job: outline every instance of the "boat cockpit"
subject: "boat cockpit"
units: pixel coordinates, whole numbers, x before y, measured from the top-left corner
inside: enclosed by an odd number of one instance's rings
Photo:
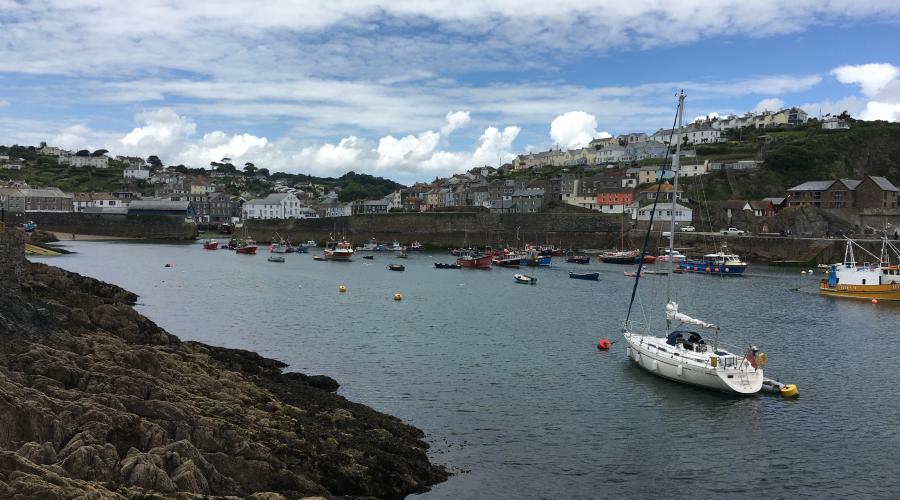
[[[708,346],[699,333],[690,331],[673,331],[667,335],[666,343],[673,346],[681,346],[686,350],[696,352],[706,352]]]

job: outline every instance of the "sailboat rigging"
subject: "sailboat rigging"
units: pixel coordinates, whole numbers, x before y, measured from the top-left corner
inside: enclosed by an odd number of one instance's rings
[[[623,328],[623,335],[628,345],[627,356],[644,369],[656,375],[679,382],[735,394],[753,394],[759,392],[763,383],[763,367],[767,362],[767,356],[751,344],[744,355],[735,354],[726,350],[718,341],[719,327],[712,323],[691,317],[679,311],[678,305],[672,298],[671,274],[667,279],[666,292],[666,325],[662,337],[649,335],[652,325],[639,325],[630,320],[643,268],[643,260],[639,260],[631,297]],[[682,127],[685,95],[683,91],[678,94],[678,105],[672,135],[676,148],[672,161],[673,193],[677,191],[681,143],[679,135]],[[646,254],[662,185],[661,181],[658,186],[642,248]],[[712,346],[690,326],[713,330],[716,337]],[[670,229],[669,252],[674,252],[675,227],[674,194]],[[642,327],[647,333],[638,333]]]

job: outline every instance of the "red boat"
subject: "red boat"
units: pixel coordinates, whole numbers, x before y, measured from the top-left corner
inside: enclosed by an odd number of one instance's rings
[[[236,253],[241,254],[256,254],[257,248],[255,241],[251,240],[243,240],[239,242],[235,248]]]
[[[487,269],[491,268],[492,257],[481,254],[468,253],[459,257],[456,262],[459,265],[464,268]]]
[[[206,240],[203,244],[203,248],[207,250],[215,250],[218,248],[218,244],[217,240],[212,239],[210,240]]]

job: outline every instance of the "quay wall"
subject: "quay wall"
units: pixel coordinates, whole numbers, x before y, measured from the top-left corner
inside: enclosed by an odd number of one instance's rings
[[[381,241],[397,240],[403,243],[418,241],[425,246],[443,248],[463,245],[465,241],[478,246],[493,245],[502,242],[515,245],[517,236],[520,242],[534,241],[549,242],[577,248],[609,248],[617,238],[620,230],[617,218],[603,214],[583,213],[494,214],[482,212],[448,212],[444,213],[416,213],[384,214],[317,219],[253,220],[246,221],[250,234],[259,241],[268,241],[277,233],[295,243],[312,239],[321,243],[333,235],[343,235],[354,244],[362,245],[373,237]]]
[[[40,230],[101,236],[137,238],[159,240],[191,240],[197,237],[197,225],[192,222],[186,222],[183,217],[163,216],[137,216],[102,214],[66,213],[52,213],[35,212],[26,214],[27,219],[35,222]],[[7,213],[7,220],[10,224],[14,222],[21,223],[23,220],[11,219]]]

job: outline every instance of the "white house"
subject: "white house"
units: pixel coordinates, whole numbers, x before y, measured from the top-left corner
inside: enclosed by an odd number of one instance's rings
[[[109,192],[77,192],[73,194],[73,210],[76,212],[83,212],[89,208],[113,208],[126,207],[127,203],[117,198]]]
[[[308,216],[307,212],[301,209],[303,205],[296,196],[290,193],[277,193],[269,195],[265,198],[250,200],[244,203],[242,210],[243,218],[248,219],[279,219],[304,218]]]
[[[823,120],[820,126],[824,129],[836,130],[839,129],[849,129],[850,127],[849,123],[846,121],[837,117],[832,116]]]
[[[708,173],[709,164],[707,160],[702,163],[686,164],[680,164],[678,167],[678,172],[679,177],[691,177],[704,175]]]
[[[108,163],[109,159],[107,156],[103,155],[95,157],[91,156],[80,156],[73,155],[69,156],[60,156],[57,162],[61,165],[68,165],[74,168],[92,167],[100,169],[110,168]]]
[[[656,213],[653,214],[654,224],[659,223],[670,224],[674,216],[676,224],[683,223],[690,223],[692,220],[692,209],[677,203],[674,204],[674,215],[673,212],[673,203],[659,203],[656,207]],[[651,204],[640,208],[637,213],[637,220],[640,222],[649,222],[651,216],[653,211],[653,205]]]
[[[150,169],[146,167],[142,166],[128,166],[123,171],[123,175],[124,179],[138,180],[142,180],[146,181],[149,180],[150,174]]]

